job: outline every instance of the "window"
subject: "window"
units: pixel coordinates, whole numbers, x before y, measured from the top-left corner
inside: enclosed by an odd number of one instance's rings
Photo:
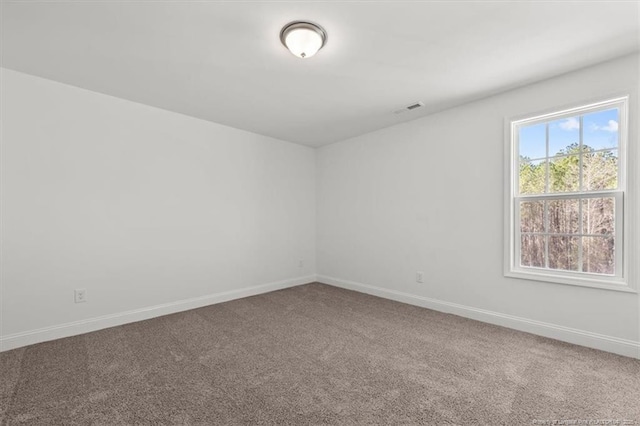
[[[562,283],[628,290],[625,269],[625,206],[626,186],[625,169],[627,126],[627,98],[625,97],[553,113],[509,121],[509,165],[510,172],[507,205],[509,232],[506,275]]]

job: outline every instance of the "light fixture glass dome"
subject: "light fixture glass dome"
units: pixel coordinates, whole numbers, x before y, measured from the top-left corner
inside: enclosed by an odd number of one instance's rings
[[[286,25],[282,30],[280,36],[281,41],[291,53],[300,58],[308,58],[313,56],[323,47],[326,42],[326,32],[319,26],[309,22],[296,21]]]

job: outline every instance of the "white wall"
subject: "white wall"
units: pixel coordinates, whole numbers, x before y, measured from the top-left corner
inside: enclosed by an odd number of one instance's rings
[[[504,118],[567,105],[638,88],[638,56],[629,56],[620,59],[505,93],[407,123],[320,148],[318,152],[318,274],[321,281],[397,299],[633,356],[640,356],[639,336],[640,320],[638,295],[612,291],[507,278],[503,277]],[[630,139],[635,155],[632,179],[636,182],[638,165],[637,102],[634,97],[631,107],[633,127]],[[415,282],[415,271],[424,271],[426,283]],[[636,183],[631,191],[638,196],[639,189]],[[638,257],[630,259],[637,265]]]
[[[321,281],[633,356],[640,356],[640,299],[636,294],[504,278],[503,273],[503,118],[638,89],[638,56],[631,56],[315,150],[8,70],[2,70],[2,258],[0,350],[314,280],[317,235],[318,276]],[[74,288],[87,288],[88,303],[73,304]],[[415,283],[417,270],[425,271],[426,284]],[[639,113],[635,101],[631,104],[634,127]],[[630,139],[637,149],[638,135],[635,126]],[[637,192],[638,168],[630,168]]]
[[[315,265],[315,150],[8,70],[2,69],[2,291],[1,320],[2,349],[138,319],[285,286],[314,281]],[[87,288],[88,303],[74,304],[74,288]],[[145,308],[192,299],[201,299],[149,311]]]

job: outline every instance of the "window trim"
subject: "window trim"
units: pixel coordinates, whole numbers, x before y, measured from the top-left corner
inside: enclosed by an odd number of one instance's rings
[[[632,239],[630,229],[635,223],[630,214],[636,209],[631,209],[629,201],[635,203],[636,199],[628,200],[630,181],[627,172],[627,159],[632,156],[631,147],[627,144],[632,131],[629,120],[630,94],[602,97],[599,101],[575,103],[568,107],[555,108],[540,112],[505,118],[505,186],[504,190],[505,200],[504,223],[505,227],[504,258],[504,276],[546,282],[604,289],[626,292],[637,293],[634,281],[629,279],[630,270],[629,266],[630,250],[636,244],[629,244]],[[520,266],[517,260],[520,250],[515,240],[519,234],[516,230],[519,213],[515,203],[528,196],[516,193],[519,173],[516,167],[518,156],[516,131],[519,126],[551,121],[606,109],[609,107],[619,107],[620,128],[618,146],[618,177],[619,187],[614,190],[607,190],[573,194],[544,194],[542,198],[566,198],[575,194],[575,198],[587,198],[593,195],[616,197],[616,238],[621,238],[622,257],[616,262],[616,276],[611,276]],[[540,199],[539,195],[534,199]]]

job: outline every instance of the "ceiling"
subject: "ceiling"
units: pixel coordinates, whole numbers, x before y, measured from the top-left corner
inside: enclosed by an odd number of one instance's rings
[[[238,1],[234,2],[154,1],[84,1],[54,2],[2,1],[2,63],[4,67],[292,142],[313,146],[324,145],[419,117],[541,79],[638,51],[640,42],[640,2],[567,2],[412,2],[394,1],[382,2]],[[328,43],[316,56],[304,60],[294,57],[279,42],[279,31],[284,24],[300,18],[320,23],[328,33]],[[423,100],[425,107],[398,115],[392,111]]]

